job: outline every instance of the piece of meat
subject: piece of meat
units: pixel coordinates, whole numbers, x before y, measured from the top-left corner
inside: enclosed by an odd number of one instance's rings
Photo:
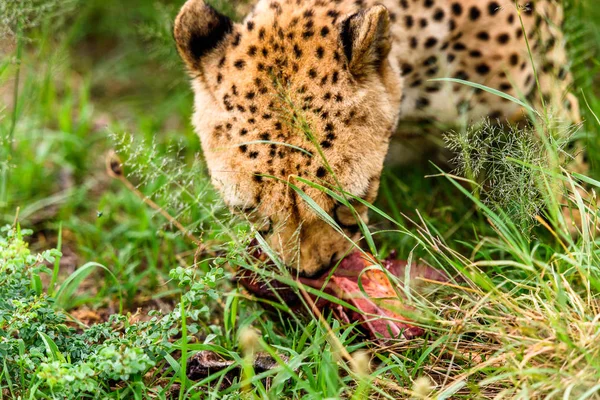
[[[315,279],[299,278],[299,282],[334,296],[352,305],[354,309],[310,295],[317,302],[319,308],[327,307],[333,310],[336,317],[346,323],[359,322],[361,327],[373,338],[391,339],[396,338],[410,338],[422,335],[425,330],[411,324],[407,315],[416,310],[404,303],[403,288],[407,276],[412,286],[421,278],[432,281],[447,282],[448,278],[446,274],[423,264],[411,264],[407,275],[408,262],[389,258],[378,263],[372,255],[357,250],[345,257],[334,269]],[[275,280],[264,282],[245,271],[238,280],[245,288],[258,297],[276,301],[280,298],[296,310],[300,304],[297,290]]]

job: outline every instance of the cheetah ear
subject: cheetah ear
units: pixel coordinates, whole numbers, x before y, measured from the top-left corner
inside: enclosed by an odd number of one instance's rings
[[[349,64],[350,72],[357,77],[362,77],[367,75],[372,72],[378,71],[388,55],[391,48],[391,44],[389,36],[389,26],[390,24],[389,15],[386,7],[382,5],[376,5],[365,10],[359,12],[348,17],[342,22],[340,31],[342,45]]]
[[[181,9],[175,20],[174,31],[174,36],[179,53],[189,69],[196,72],[200,69],[200,59],[216,47],[232,30],[233,24],[231,20],[218,12],[202,0],[188,0]]]

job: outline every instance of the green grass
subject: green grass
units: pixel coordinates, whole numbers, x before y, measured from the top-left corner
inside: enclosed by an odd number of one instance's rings
[[[407,301],[417,308],[417,323],[428,330],[426,337],[382,347],[359,336],[354,326],[344,325],[326,313],[322,320],[293,311],[285,303],[273,302],[268,309],[231,282],[233,264],[290,283],[293,279],[282,270],[277,274],[255,265],[244,251],[253,234],[245,220],[229,214],[210,185],[197,138],[188,122],[193,99],[171,38],[170,25],[180,2],[115,1],[64,2],[28,0],[26,4],[46,6],[44,15],[17,12],[20,8],[8,3],[14,37],[7,36],[8,45],[0,63],[0,163],[0,225],[17,223],[34,231],[28,242],[34,254],[58,246],[63,254],[46,268],[33,269],[26,279],[43,308],[49,331],[33,339],[47,360],[41,366],[20,365],[15,375],[5,360],[0,360],[0,398],[63,398],[65,387],[50,385],[53,361],[70,371],[80,368],[76,339],[96,332],[80,321],[87,312],[104,319],[123,308],[124,317],[113,324],[99,325],[111,339],[98,347],[94,366],[122,365],[134,372],[124,381],[96,372],[89,377],[98,387],[87,398],[370,398],[600,398],[600,241],[595,235],[599,210],[584,203],[574,188],[600,191],[600,79],[600,10],[592,0],[567,3],[567,36],[584,122],[577,134],[587,148],[591,170],[588,176],[576,176],[552,169],[522,155],[502,165],[535,189],[532,195],[479,196],[476,182],[466,183],[428,163],[406,170],[386,169],[367,234],[382,257],[397,249],[400,258],[421,260],[465,279],[450,286],[434,286],[424,293],[412,292]],[[225,370],[198,381],[188,380],[183,373],[195,352],[210,349],[241,368],[237,379],[228,383]],[[553,187],[559,183],[574,195],[567,206],[590,219],[577,236],[571,236]],[[111,149],[118,150],[130,186],[106,173],[106,160]],[[267,352],[280,362],[278,368],[257,373],[249,361],[252,351]],[[150,368],[140,353],[118,363],[110,345],[117,343],[125,348],[140,348],[154,362]],[[162,310],[166,323],[128,324],[136,318],[145,320],[149,310]],[[203,243],[200,252],[189,236],[177,229],[159,210],[164,210]],[[60,337],[59,319],[62,312],[76,332]],[[523,219],[523,210],[543,209],[543,219]],[[222,0],[216,6],[234,16],[236,7]],[[12,350],[25,355],[30,349],[16,345]]]

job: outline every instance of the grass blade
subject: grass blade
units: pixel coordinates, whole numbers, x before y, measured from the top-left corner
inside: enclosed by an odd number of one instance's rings
[[[46,348],[47,355],[54,361],[58,361],[63,363],[67,362],[64,357],[59,350],[55,342],[46,334],[40,331],[38,333],[42,339]]]
[[[538,112],[528,104],[512,96],[490,87],[476,83],[460,79],[452,78],[438,78],[434,79],[430,79],[429,81],[443,81],[463,84],[477,89],[483,90],[491,94],[501,97],[517,104],[523,107],[533,114],[539,116]]]
[[[55,294],[56,304],[60,307],[66,308],[66,302],[72,295],[82,281],[97,268],[104,270],[113,278],[114,282],[118,285],[118,281],[115,275],[105,266],[95,262],[88,262],[71,274],[62,284]],[[123,309],[122,293],[119,289],[118,296],[119,294],[119,312],[122,313]]]

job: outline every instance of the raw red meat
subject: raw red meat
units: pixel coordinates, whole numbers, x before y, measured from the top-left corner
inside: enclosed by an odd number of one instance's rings
[[[371,254],[355,251],[340,262],[335,269],[315,279],[299,278],[299,282],[303,284],[335,296],[354,306],[354,310],[312,295],[313,300],[316,300],[319,308],[330,307],[338,318],[346,323],[358,321],[371,337],[388,339],[403,337],[410,338],[424,334],[423,328],[412,325],[406,316],[415,310],[404,303],[403,288],[406,278],[407,262],[389,258],[378,264]],[[259,281],[247,273],[242,274],[239,280],[249,291],[259,297],[275,300],[280,298],[292,306],[299,304],[297,291],[286,285],[274,280],[269,282]],[[408,280],[415,281],[419,278],[442,282],[448,281],[446,274],[422,264],[412,264],[408,276]],[[279,296],[274,295],[274,290]]]

